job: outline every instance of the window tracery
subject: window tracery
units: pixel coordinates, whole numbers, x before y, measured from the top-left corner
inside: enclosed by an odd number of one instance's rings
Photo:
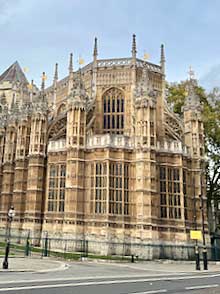
[[[112,88],[106,92],[103,96],[103,127],[104,133],[121,134],[123,134],[124,126],[124,96],[122,91],[116,88]]]
[[[177,219],[181,219],[181,209],[180,188],[180,173],[178,168],[164,167],[160,167],[160,214],[161,218]]]
[[[92,207],[94,207],[94,212],[97,214],[101,214],[108,213],[112,215],[129,215],[130,213],[129,180],[129,163],[124,163],[110,162],[108,165],[107,162],[96,162],[91,169],[93,171],[92,178],[92,188],[91,186],[92,193],[91,195]],[[92,205],[94,200],[94,206]]]
[[[48,211],[51,212],[64,212],[65,194],[65,187],[66,169],[66,165],[62,164],[51,164],[49,168],[49,176],[48,203]]]

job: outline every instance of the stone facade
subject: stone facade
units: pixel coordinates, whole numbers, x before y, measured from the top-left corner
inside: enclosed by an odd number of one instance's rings
[[[98,60],[97,39],[95,39],[93,62],[73,72],[72,54],[70,55],[69,74],[66,78],[58,81],[58,65],[56,64],[53,85],[45,89],[45,77],[43,73],[41,90],[37,89],[33,82],[29,85],[17,62],[0,76],[0,228],[4,229],[7,219],[7,211],[12,204],[17,212],[11,229],[18,234],[26,234],[29,229],[33,237],[41,237],[47,231],[50,237],[100,241],[102,245],[93,246],[92,251],[104,254],[118,253],[124,245],[130,244],[138,250],[138,245],[148,244],[146,252],[142,246],[138,255],[146,256],[155,249],[150,244],[165,244],[190,245],[189,229],[201,228],[200,194],[205,195],[204,166],[204,145],[203,124],[201,114],[202,107],[195,93],[196,80],[192,77],[188,80],[188,96],[184,108],[184,117],[179,117],[173,113],[166,103],[164,46],[161,46],[161,57],[160,66],[137,58],[135,35],[133,36],[132,49],[132,57],[126,58]],[[205,226],[207,230],[206,212],[205,208]],[[115,249],[111,246],[118,243]]]

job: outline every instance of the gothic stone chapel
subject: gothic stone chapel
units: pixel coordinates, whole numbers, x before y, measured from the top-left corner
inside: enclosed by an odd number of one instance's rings
[[[45,88],[45,76],[43,72],[41,90],[33,82],[29,83],[17,61],[0,76],[0,232],[4,235],[7,218],[7,213],[11,205],[15,207],[16,215],[12,223],[12,234],[25,237],[30,229],[32,237],[39,238],[47,232],[50,238],[88,240],[89,251],[100,254],[122,254],[125,247],[127,254],[134,254],[149,258],[158,258],[164,245],[184,245],[195,244],[190,239],[190,230],[195,228],[195,221],[199,229],[202,225],[199,194],[205,195],[204,162],[204,139],[200,100],[195,93],[196,79],[191,75],[188,81],[188,95],[183,110],[183,117],[177,116],[169,107],[166,101],[165,61],[164,46],[162,45],[159,65],[137,58],[136,39],[133,34],[131,57],[126,58],[98,59],[97,41],[95,37],[93,61],[75,71],[73,67],[73,55],[70,56],[68,77],[58,80],[58,67],[56,63],[53,83],[49,88]],[[207,220],[205,216],[206,235],[208,240]],[[58,246],[54,240],[52,247]],[[174,254],[179,254],[177,249]]]

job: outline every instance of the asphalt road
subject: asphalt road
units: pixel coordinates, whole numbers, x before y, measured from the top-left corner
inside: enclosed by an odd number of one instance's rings
[[[149,270],[138,269],[134,270],[135,268],[117,265],[77,263],[72,263],[66,270],[46,273],[13,273],[1,272],[0,277],[0,293],[25,294],[78,294],[151,294],[168,293],[179,294],[183,293],[198,294],[220,294],[220,272],[170,272]]]

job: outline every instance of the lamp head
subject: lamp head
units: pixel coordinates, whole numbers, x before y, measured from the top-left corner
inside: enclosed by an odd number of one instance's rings
[[[11,206],[8,212],[8,216],[11,218],[13,218],[15,215],[15,211],[13,206]]]

